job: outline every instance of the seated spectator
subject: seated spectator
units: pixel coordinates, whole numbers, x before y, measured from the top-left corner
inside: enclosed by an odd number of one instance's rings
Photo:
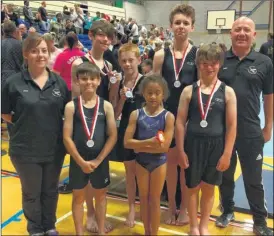
[[[19,30],[21,34],[22,40],[26,39],[27,35],[28,37],[28,32],[27,28],[25,24],[20,24],[18,27]]]
[[[83,34],[83,28],[84,18],[83,11],[78,5],[78,8],[77,6],[75,10],[76,14],[76,18],[74,20],[74,25],[76,30],[76,34]]]
[[[93,21],[101,20],[101,16],[100,18],[101,14],[98,10],[96,13],[96,15],[93,19]]]
[[[148,44],[148,40],[141,40],[143,41],[139,41],[139,47],[138,45],[140,52],[140,53],[141,59],[143,55],[146,47]]]
[[[91,28],[93,20],[93,18],[91,17],[89,12],[87,12],[87,13],[84,17],[84,34],[88,34],[90,28]]]
[[[6,14],[6,18],[14,22],[17,27],[18,27],[19,23],[18,25],[18,16],[14,11],[14,4],[7,4],[6,11],[5,16]]]
[[[110,22],[110,18],[107,14],[103,13],[101,13],[101,19],[103,19],[109,22]]]
[[[159,33],[159,37],[163,42],[165,38],[164,31],[163,27],[160,27]]]
[[[122,35],[124,35],[124,27],[123,26],[118,19],[114,22],[114,26],[117,32],[118,32]]]
[[[147,59],[143,61],[141,65],[142,70],[142,74],[144,75],[148,75],[148,74],[152,73],[153,65],[153,61],[151,59]]]
[[[5,19],[7,19],[7,6],[5,4],[1,4],[1,24],[3,24]],[[1,29],[2,31],[2,26]]]
[[[69,11],[67,6],[66,5],[63,7],[63,11],[62,18],[64,24],[65,24],[67,19],[70,19],[70,13],[71,15],[70,11]]]
[[[33,24],[33,28],[35,28],[36,32],[42,34],[47,33],[48,31],[45,23],[42,21],[41,16],[39,12],[37,12],[35,16],[34,22]]]
[[[47,5],[45,1],[44,1],[40,3],[42,4],[41,5],[38,9],[39,14],[40,12],[42,23],[45,24],[48,22],[48,14],[46,9]]]
[[[18,26],[21,24],[25,24],[25,20],[21,19],[21,18],[20,14],[17,14],[17,18],[18,16],[17,20]]]
[[[269,57],[272,61],[273,64],[273,33],[269,32],[267,38],[267,42],[261,45],[259,52]]]
[[[51,32],[53,33],[45,33],[43,36],[43,38],[46,42],[47,43],[50,54],[50,57],[48,63],[48,67],[51,71],[53,68],[53,66],[55,62],[57,57],[62,51],[63,50],[59,49],[54,45],[55,41],[55,33]]]
[[[66,33],[66,29],[64,24],[62,20],[62,15],[61,13],[57,13],[56,16],[56,21],[50,23],[50,27],[49,32],[54,32],[56,35],[56,41],[59,41],[61,37],[65,35]]]
[[[25,23],[25,24],[28,30],[31,26],[32,26],[34,22],[34,18],[33,15],[32,10],[29,6],[29,0],[25,0],[24,3],[23,12]]]
[[[74,25],[72,21],[68,19],[66,22],[66,27],[65,25],[66,29],[65,27],[66,31],[66,34],[70,33],[68,32],[72,32],[76,33],[76,30]]]

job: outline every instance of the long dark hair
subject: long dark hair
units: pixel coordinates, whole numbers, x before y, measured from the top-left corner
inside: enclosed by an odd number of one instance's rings
[[[65,42],[66,40],[68,47],[72,50],[77,44],[78,46],[78,39],[77,35],[73,32],[72,31],[70,32],[66,35]]]

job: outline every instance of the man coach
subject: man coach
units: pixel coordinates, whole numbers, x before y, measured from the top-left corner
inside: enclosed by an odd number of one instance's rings
[[[234,176],[237,161],[236,152],[240,161],[245,189],[246,194],[253,217],[254,223],[253,230],[256,235],[273,235],[273,232],[267,228],[266,217],[267,219],[267,210],[265,204],[264,190],[262,180],[263,145],[271,139],[273,120],[273,66],[270,58],[251,49],[251,47],[256,35],[254,22],[250,18],[244,17],[240,17],[234,22],[230,33],[231,37],[232,45],[231,49],[225,53],[225,59],[224,64],[219,73],[219,79],[223,81],[234,89],[237,99],[238,114],[237,123],[237,136],[234,150],[232,154],[230,168],[224,172],[220,192],[223,209],[223,214],[216,220],[216,226],[221,227],[226,227],[230,221],[234,219],[234,201],[233,201],[235,185]],[[264,129],[261,129],[259,116],[260,110],[260,99],[261,93],[263,93],[265,121]]]

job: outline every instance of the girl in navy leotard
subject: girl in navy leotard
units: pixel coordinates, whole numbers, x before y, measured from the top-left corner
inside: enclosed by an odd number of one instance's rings
[[[146,235],[157,235],[160,222],[160,198],[166,176],[166,153],[168,150],[172,140],[174,129],[174,115],[163,108],[163,102],[168,96],[168,89],[167,84],[161,76],[157,75],[152,75],[145,78],[141,83],[140,90],[145,100],[145,105],[143,108],[133,111],[130,116],[129,123],[127,127],[124,139],[124,146],[129,149],[133,149],[136,154],[136,173],[141,205],[141,216],[144,226]],[[163,133],[164,139],[160,140],[157,134],[161,130]]]

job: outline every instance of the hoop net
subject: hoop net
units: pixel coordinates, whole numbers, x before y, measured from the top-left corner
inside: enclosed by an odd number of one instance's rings
[[[218,26],[218,28],[216,28],[216,34],[221,34],[222,26]]]

